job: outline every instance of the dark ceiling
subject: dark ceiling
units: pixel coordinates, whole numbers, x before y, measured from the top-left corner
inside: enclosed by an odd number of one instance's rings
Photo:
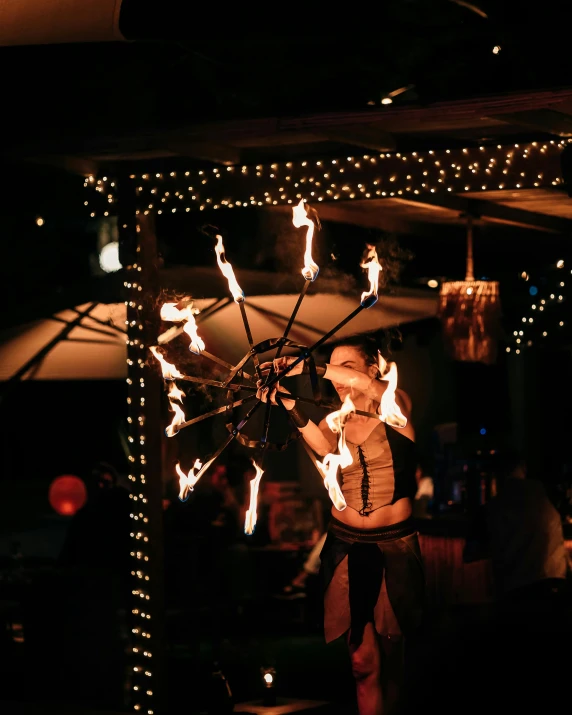
[[[256,12],[255,8],[204,6],[192,13],[173,0],[122,0],[119,26],[127,42],[0,47],[0,60],[3,66],[3,137],[0,153],[7,159],[55,160],[67,156],[67,167],[86,174],[96,163],[184,158],[190,164],[271,161],[295,156],[343,152],[348,145],[382,150],[436,148],[444,143],[526,136],[533,131],[536,137],[572,134],[572,93],[554,96],[545,92],[569,86],[568,25],[558,4],[551,0],[528,9],[524,3],[478,0],[473,3],[450,0],[393,0],[352,14],[348,8],[284,8],[281,13]],[[474,97],[459,116],[447,103]],[[409,86],[387,106],[380,103],[384,95]],[[516,96],[513,102],[483,101],[482,97]]]

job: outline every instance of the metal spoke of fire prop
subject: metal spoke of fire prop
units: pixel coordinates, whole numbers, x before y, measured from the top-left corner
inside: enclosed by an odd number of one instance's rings
[[[171,438],[184,428],[224,412],[232,414],[235,408],[254,402],[246,414],[235,425],[232,420],[226,425],[230,435],[205,462],[197,459],[186,474],[177,463],[176,469],[179,479],[179,499],[185,502],[199,480],[234,439],[262,455],[266,449],[282,449],[299,434],[296,427],[284,444],[271,443],[268,439],[273,404],[267,400],[261,438],[257,442],[243,434],[243,429],[263,403],[257,396],[257,381],[263,379],[258,356],[276,348],[275,359],[279,357],[285,347],[299,349],[299,354],[288,366],[277,372],[273,366],[262,383],[268,392],[300,362],[307,360],[314,398],[301,397],[278,389],[276,395],[277,404],[285,411],[282,398],[314,404],[331,410],[334,406],[321,400],[315,364],[311,354],[363,310],[373,306],[378,300],[379,275],[382,269],[374,246],[368,245],[361,266],[368,274],[369,290],[362,293],[360,304],[344,319],[309,347],[292,342],[288,336],[309,286],[318,276],[319,268],[312,258],[312,242],[315,225],[311,215],[319,224],[316,213],[301,200],[293,209],[293,224],[296,228],[307,227],[303,270],[304,284],[282,336],[254,344],[245,308],[245,296],[236,279],[232,266],[226,259],[222,236],[217,234],[215,249],[218,264],[228,283],[229,289],[240,311],[250,349],[235,366],[208,352],[204,342],[198,334],[194,316],[200,311],[193,309],[191,298],[175,303],[164,303],[161,308],[162,321],[178,323],[158,337],[158,345],[164,344],[185,332],[190,338],[190,351],[214,362],[229,371],[225,379],[220,381],[184,375],[172,364],[166,361],[158,346],[149,348],[161,365],[162,374],[167,386],[170,410],[175,414],[165,434]],[[302,443],[322,477],[331,499],[337,509],[345,509],[346,503],[337,481],[338,468],[348,466],[353,461],[344,436],[346,421],[352,412],[384,421],[394,427],[403,428],[407,423],[395,401],[397,371],[395,363],[388,364],[379,353],[379,377],[388,383],[376,414],[356,409],[350,398],[346,398],[341,408],[327,415],[326,420],[333,432],[339,435],[336,453],[327,454],[321,463],[306,442]],[[187,421],[182,405],[185,394],[175,383],[179,380],[227,390],[228,403]],[[252,458],[256,476],[250,481],[250,503],[246,515],[244,529],[247,534],[252,534],[256,524],[256,510],[260,480],[264,472],[256,459]],[[253,362],[256,378],[243,370],[249,359]],[[236,400],[238,393],[251,393]]]

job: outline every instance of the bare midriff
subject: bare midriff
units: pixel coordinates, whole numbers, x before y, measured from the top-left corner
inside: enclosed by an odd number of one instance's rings
[[[393,504],[378,508],[367,516],[363,516],[353,509],[349,507],[341,511],[332,506],[331,515],[341,522],[355,528],[362,529],[371,529],[388,526],[404,521],[410,517],[412,513],[412,509],[411,500],[407,498],[401,498]]]

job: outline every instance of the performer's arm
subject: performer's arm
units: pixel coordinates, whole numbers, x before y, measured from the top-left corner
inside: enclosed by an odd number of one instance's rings
[[[291,400],[287,398],[279,397],[280,401],[288,413],[291,420],[296,426],[304,439],[314,452],[321,456],[323,456],[335,450],[337,440],[334,434],[327,425],[325,418],[318,425],[311,420],[298,406],[295,400]],[[288,391],[278,383],[273,388],[270,395],[270,400],[273,404],[277,404],[276,392],[287,393]],[[268,390],[262,386],[261,380],[258,385],[259,388],[257,394],[258,398],[265,402],[268,400]]]
[[[379,403],[383,395],[387,389],[389,384],[387,380],[376,378],[372,378],[366,374],[349,367],[326,364],[323,374],[324,378],[341,385],[348,386],[364,394],[371,399]],[[409,421],[411,413],[411,401],[407,393],[398,388],[395,390],[396,401],[403,414]]]
[[[371,376],[347,366],[333,365],[328,363],[323,367],[316,367],[318,375],[337,384],[349,387],[362,393],[375,402],[381,402],[382,397],[389,385],[388,381]],[[401,430],[404,435],[413,440],[415,437],[413,427],[411,423],[411,413],[412,405],[411,400],[405,391],[397,388],[395,392],[395,400],[407,422],[407,426]],[[297,358],[286,356],[275,361],[274,369],[278,372],[284,369]],[[306,373],[308,369],[306,364],[301,362],[294,367],[287,375],[291,376]]]
[[[304,439],[312,449],[315,452],[322,457],[336,450],[337,439],[327,424],[325,417],[318,426],[303,413],[294,400],[281,400],[289,413],[291,419],[296,425]],[[283,387],[280,391],[284,391]]]

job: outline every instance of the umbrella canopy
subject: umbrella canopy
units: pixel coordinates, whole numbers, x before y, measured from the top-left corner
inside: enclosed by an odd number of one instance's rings
[[[354,333],[378,330],[435,316],[437,308],[437,297],[420,292],[407,291],[407,295],[384,296],[371,308],[363,310],[336,333],[326,343]],[[250,349],[239,307],[232,301],[217,304],[198,300],[195,305],[204,312],[204,319],[197,315],[198,332],[205,342],[207,350],[235,364]],[[312,345],[354,311],[359,305],[359,297],[329,294],[317,294],[305,296],[288,337],[295,342],[308,346]],[[297,300],[297,295],[266,295],[246,298],[246,312],[254,343],[270,338],[278,338],[283,334]]]
[[[48,318],[20,325],[0,335],[0,380],[111,380],[127,377],[125,330],[125,304],[113,304],[90,303],[59,312]]]
[[[127,374],[125,334],[126,309],[123,303],[91,303],[60,312],[49,318],[25,324],[0,335],[0,380],[102,380],[125,379]],[[229,298],[200,298],[194,304],[201,312],[197,317],[198,331],[208,351],[233,364],[247,353],[249,346],[239,307]],[[438,300],[437,294],[407,289],[390,296],[382,296],[374,306],[361,312],[331,338],[335,339],[357,332],[377,330],[436,316]],[[359,306],[359,296],[324,293],[316,293],[305,296],[289,336],[294,341],[310,346]],[[296,303],[297,294],[284,294],[247,296],[246,313],[255,343],[282,335]],[[175,339],[189,341],[187,335]]]

